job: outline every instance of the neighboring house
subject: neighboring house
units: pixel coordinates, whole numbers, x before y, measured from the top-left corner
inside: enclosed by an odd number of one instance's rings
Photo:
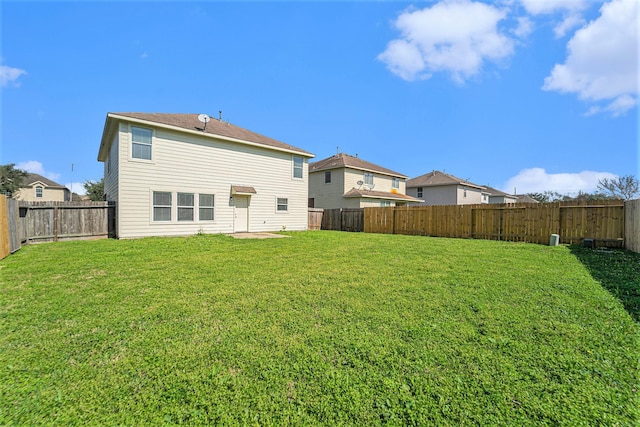
[[[438,171],[433,171],[415,178],[409,179],[406,183],[407,191],[407,195],[425,200],[421,205],[453,205],[474,204],[489,203],[489,194],[484,187],[442,172]]]
[[[71,197],[71,193],[69,189],[57,183],[38,174],[33,173],[29,173],[25,180],[25,186],[14,193],[13,198],[25,201],[70,201]]]
[[[104,162],[104,187],[106,200],[116,202],[116,233],[119,238],[152,236],[186,235],[200,233],[226,233],[308,229],[308,159],[314,155],[301,149],[208,116],[192,114],[108,113],[105,123],[97,160]]]
[[[407,176],[353,156],[341,153],[332,156],[309,165],[309,207],[324,208],[351,208],[393,206],[401,206],[409,202],[418,203],[422,200],[413,197],[407,196],[405,192],[405,183]]]
[[[519,203],[539,203],[539,201],[534,199],[531,197],[527,195],[516,195],[517,199],[516,202]]]
[[[509,194],[488,186],[485,186],[486,190],[489,194],[489,204],[512,204],[517,202],[518,196]]]

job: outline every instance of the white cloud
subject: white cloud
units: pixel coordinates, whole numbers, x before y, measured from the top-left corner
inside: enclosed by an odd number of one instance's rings
[[[532,15],[551,15],[562,14],[562,19],[554,28],[554,33],[557,38],[564,37],[568,31],[581,25],[585,22],[581,14],[586,9],[594,2],[592,0],[520,0],[526,11]]]
[[[576,93],[580,99],[595,102],[606,102],[606,106],[597,106],[591,109],[588,114],[607,110],[615,115],[623,114],[637,104],[638,88],[638,22],[640,18],[640,3],[636,0],[613,0],[602,6],[600,17],[585,27],[577,31],[568,44],[569,53],[565,63],[555,65],[550,76],[545,78],[543,89],[549,91],[557,91],[563,93]]]
[[[456,82],[461,83],[479,72],[483,64],[488,61],[499,61],[513,54],[514,41],[497,30],[498,23],[506,17],[507,12],[491,5],[467,0],[445,0],[430,7],[418,10],[408,10],[399,15],[394,25],[401,32],[401,37],[389,42],[385,51],[376,58],[385,63],[391,72],[408,81],[430,78],[433,72],[448,72]]]
[[[21,169],[31,173],[35,173],[36,174],[41,175],[53,181],[57,181],[61,176],[59,173],[47,172],[44,168],[41,162],[32,160],[30,160],[25,162],[19,163],[16,166],[17,169]]]
[[[515,36],[520,38],[524,38],[533,32],[534,26],[533,22],[527,17],[518,17],[517,20],[518,26],[512,31]]]
[[[19,77],[28,73],[25,70],[17,68],[1,65],[0,68],[0,76],[1,86],[4,87],[8,86],[10,84],[17,87],[21,84],[18,81]]]
[[[544,168],[531,168],[522,170],[515,176],[509,179],[503,187],[503,191],[511,193],[515,187],[518,194],[523,194],[535,192],[553,191],[563,194],[576,194],[581,191],[587,193],[596,192],[598,181],[605,178],[612,179],[617,178],[617,175],[606,172],[584,171],[576,173],[558,173],[554,174],[548,173]]]

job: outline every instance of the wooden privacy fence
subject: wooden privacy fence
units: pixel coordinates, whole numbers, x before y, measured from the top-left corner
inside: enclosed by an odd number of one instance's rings
[[[364,231],[364,209],[360,208],[340,208],[336,209],[324,209],[322,216],[322,221],[321,230],[332,230],[356,232],[360,232]]]
[[[564,202],[541,204],[501,204],[393,207],[377,208],[364,208],[364,231],[372,233],[423,235],[442,237],[467,238],[514,241],[548,244],[551,234],[559,234],[561,243],[570,244],[580,244],[586,238],[593,238],[598,246],[623,247],[625,235],[624,230],[625,207],[622,201],[589,202],[591,203]]]
[[[640,253],[640,199],[636,200],[628,201],[625,202],[625,245],[626,249],[639,253]]]
[[[111,202],[19,202],[20,214],[20,234],[22,243],[53,241],[64,240],[114,237],[115,227],[115,205]]]

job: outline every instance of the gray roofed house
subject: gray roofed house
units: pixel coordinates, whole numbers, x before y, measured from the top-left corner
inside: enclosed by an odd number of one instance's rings
[[[29,173],[26,178],[24,187],[23,187],[14,193],[13,198],[25,201],[70,201],[71,193],[69,189],[62,185],[41,175],[33,173]]]
[[[501,191],[489,186],[485,186],[486,190],[489,194],[489,204],[502,204],[517,203],[517,196]]]
[[[485,187],[443,172],[435,170],[412,179],[406,181],[407,195],[425,200],[420,204],[425,205],[452,205],[489,203],[489,194]]]
[[[333,156],[309,164],[309,206],[321,208],[350,208],[392,206],[398,206],[410,203],[418,203],[422,200],[407,195],[405,191],[405,182],[408,176],[354,156],[343,153],[339,153]]]

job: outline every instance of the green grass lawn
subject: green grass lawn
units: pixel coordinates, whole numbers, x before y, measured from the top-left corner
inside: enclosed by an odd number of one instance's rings
[[[85,241],[31,245],[0,261],[0,425],[176,425],[518,425],[639,425],[639,374],[640,327],[608,284],[615,283],[616,263],[603,262],[597,278],[571,247],[324,231],[291,233],[288,239],[236,240],[226,236]],[[638,267],[640,256],[623,251],[600,256],[623,257]],[[638,290],[640,280],[632,271],[618,280]]]

